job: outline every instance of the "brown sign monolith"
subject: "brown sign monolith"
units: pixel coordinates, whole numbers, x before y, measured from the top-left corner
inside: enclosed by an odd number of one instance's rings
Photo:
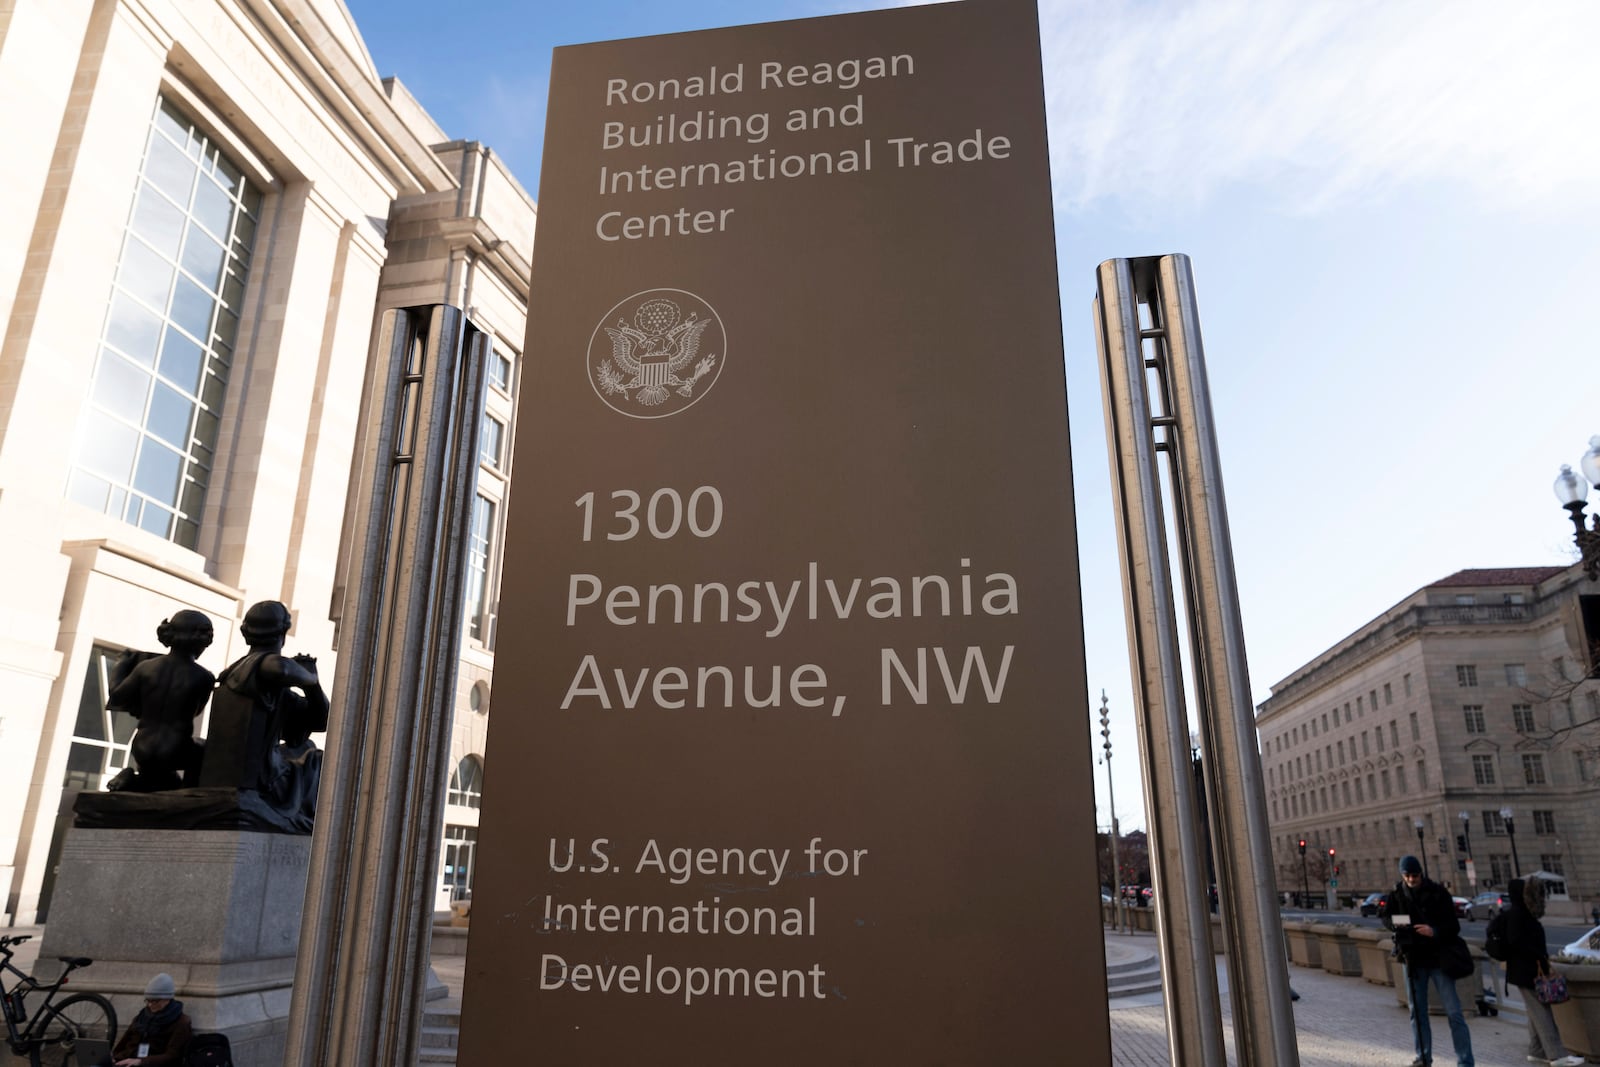
[[[507,542],[461,1043],[462,1063],[1109,1063],[1077,563],[1038,30],[1032,2],[990,0],[579,46],[555,52]]]

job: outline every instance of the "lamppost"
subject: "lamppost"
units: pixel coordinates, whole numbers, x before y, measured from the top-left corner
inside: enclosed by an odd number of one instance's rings
[[[1463,826],[1463,838],[1465,846],[1466,860],[1469,870],[1475,874],[1475,866],[1473,862],[1470,835],[1471,815],[1469,811],[1464,810],[1458,813]],[[1473,891],[1472,895],[1476,895],[1476,878],[1470,878],[1469,882]]]
[[[1590,580],[1600,580],[1600,508],[1592,518],[1590,528],[1585,528],[1584,515],[1589,486],[1584,481],[1600,490],[1600,434],[1590,437],[1589,449],[1579,460],[1582,479],[1567,465],[1563,465],[1553,487],[1559,501],[1569,512],[1575,528],[1574,541],[1580,551],[1585,572]]]
[[[1113,921],[1115,929],[1121,927],[1124,911],[1118,851],[1118,826],[1115,809],[1114,792],[1114,778],[1111,765],[1112,747],[1109,731],[1109,710],[1107,697],[1103,689],[1100,717],[1105,763],[1107,769],[1108,793],[1111,810],[1111,826],[1110,842],[1112,873]]]
[[[1513,811],[1508,805],[1500,809],[1500,814],[1503,820],[1510,842],[1513,861],[1513,877],[1520,877],[1520,861],[1516,850]]]
[[[1301,837],[1298,842],[1299,851],[1302,862],[1302,894],[1300,907],[1308,907],[1309,895],[1306,854],[1307,844],[1306,838]]]
[[[1427,859],[1427,853],[1424,841],[1425,824],[1423,818],[1415,817],[1414,824],[1419,843],[1418,854],[1423,866],[1424,879],[1429,878]]]

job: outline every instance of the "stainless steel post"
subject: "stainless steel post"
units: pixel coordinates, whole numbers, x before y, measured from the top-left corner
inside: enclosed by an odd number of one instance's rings
[[[1135,706],[1140,753],[1146,784],[1147,827],[1150,834],[1156,928],[1163,976],[1168,1040],[1175,1066],[1226,1064],[1218,987],[1204,895],[1196,891],[1205,884],[1197,807],[1191,783],[1191,762],[1173,594],[1159,487],[1156,447],[1149,423],[1151,400],[1148,394],[1131,260],[1102,263],[1096,307],[1113,490],[1116,502],[1131,660],[1136,673]]]
[[[427,975],[432,914],[443,820],[454,690],[463,622],[463,564],[476,477],[487,341],[456,307],[437,305],[383,313],[377,350],[387,358],[369,372],[363,416],[364,445],[353,459],[344,544],[343,601],[333,604],[341,646],[297,964],[285,1064],[300,1067],[415,1063]]]
[[[1178,433],[1176,491],[1185,564],[1206,782],[1210,802],[1233,1007],[1234,1028],[1240,1064],[1298,1064],[1284,943],[1273,868],[1267,808],[1223,484],[1191,266],[1186,255],[1160,258],[1159,282]]]
[[[1218,452],[1190,264],[1184,255],[1108,261],[1100,266],[1097,308],[1113,475],[1122,529],[1122,554],[1140,721],[1153,831],[1160,832],[1158,885],[1163,902],[1174,896],[1185,917],[1163,927],[1163,937],[1188,937],[1189,952],[1162,950],[1182,962],[1167,979],[1183,1011],[1221,1018],[1210,958],[1202,974],[1195,950],[1211,951],[1204,906],[1209,888],[1193,828],[1195,807],[1173,593],[1162,511],[1159,453],[1166,453],[1185,594],[1195,697],[1232,1003],[1236,1058],[1240,1067],[1294,1067],[1298,1064],[1283,938],[1273,874],[1265,802]],[[1191,1041],[1172,1032],[1173,1009],[1169,1007],[1169,1037],[1175,1065],[1224,1064],[1221,1040]]]

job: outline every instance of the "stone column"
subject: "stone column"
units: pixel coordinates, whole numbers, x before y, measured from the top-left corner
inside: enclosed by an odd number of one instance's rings
[[[366,435],[354,463],[347,526],[347,597],[336,608],[341,652],[307,889],[306,916],[297,966],[286,1065],[408,1064],[416,1061],[448,769],[452,703],[462,631],[463,563],[477,468],[477,444],[488,343],[457,308],[439,305],[383,313],[365,408]]]

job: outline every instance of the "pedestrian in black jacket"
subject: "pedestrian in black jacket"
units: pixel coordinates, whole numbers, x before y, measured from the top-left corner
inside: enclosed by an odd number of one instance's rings
[[[1550,1006],[1540,1002],[1534,992],[1535,982],[1541,970],[1548,967],[1548,952],[1545,932],[1539,917],[1543,910],[1543,895],[1539,883],[1514,879],[1509,882],[1505,932],[1507,945],[1506,968],[1507,982],[1522,989],[1530,1038],[1528,1060],[1545,1059],[1554,1067],[1579,1067],[1586,1061],[1582,1055],[1569,1055],[1561,1040]]]
[[[1401,881],[1391,893],[1385,925],[1394,930],[1396,951],[1406,964],[1410,1011],[1416,1056],[1410,1067],[1429,1067],[1432,1063],[1432,1036],[1428,1013],[1429,984],[1437,988],[1449,1022],[1458,1067],[1475,1067],[1470,1033],[1461,1008],[1455,982],[1440,969],[1440,946],[1459,935],[1460,927],[1450,895],[1440,885],[1424,877],[1420,860],[1408,854],[1400,862]]]

